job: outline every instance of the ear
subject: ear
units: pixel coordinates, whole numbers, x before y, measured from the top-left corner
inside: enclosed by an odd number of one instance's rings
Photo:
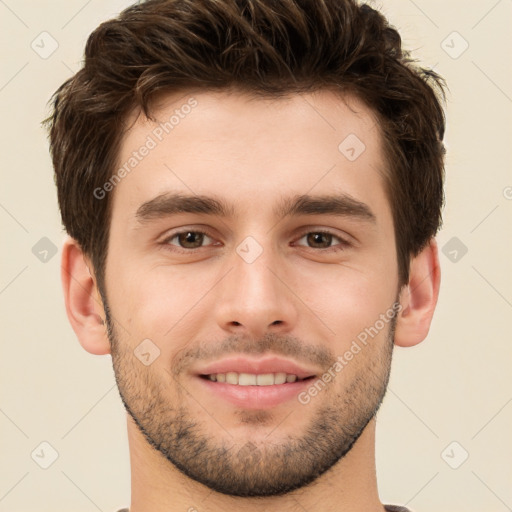
[[[402,288],[400,295],[400,303],[402,307],[397,320],[395,335],[395,344],[404,347],[416,345],[425,339],[428,333],[438,298],[440,283],[440,269],[437,241],[433,237],[429,243],[411,262],[408,284]]]
[[[72,327],[84,349],[92,354],[101,355],[110,353],[110,345],[104,320],[104,309],[94,276],[91,264],[85,256],[77,242],[68,236],[63,245],[61,267],[61,275],[67,315]]]

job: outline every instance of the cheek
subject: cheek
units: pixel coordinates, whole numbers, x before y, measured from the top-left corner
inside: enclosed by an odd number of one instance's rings
[[[116,319],[125,326],[135,344],[146,338],[151,339],[162,348],[170,345],[166,342],[170,339],[187,341],[197,327],[194,311],[206,298],[204,293],[216,283],[213,275],[210,280],[204,275],[190,270],[186,271],[180,266],[175,267],[161,266],[144,268],[139,265],[131,268],[127,266],[124,270],[118,269],[111,274],[111,282],[116,284],[111,289],[111,306]]]
[[[339,345],[338,349],[342,350],[366,328],[375,324],[379,317],[391,307],[394,297],[384,283],[378,283],[374,281],[361,280],[353,281],[346,279],[336,287],[331,287],[328,293],[318,299],[319,309],[326,323],[334,333]]]
[[[293,289],[314,314],[311,318],[328,326],[332,335],[342,346],[348,342],[366,327],[373,325],[377,319],[391,307],[396,298],[396,287],[397,273],[392,269],[393,252],[384,248],[374,254],[364,254],[345,263],[328,265],[306,264],[294,266],[292,271],[293,279],[289,273],[289,283],[294,283]]]

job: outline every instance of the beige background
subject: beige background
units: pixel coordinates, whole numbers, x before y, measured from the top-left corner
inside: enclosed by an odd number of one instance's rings
[[[378,479],[382,502],[406,505],[416,512],[503,512],[512,510],[512,394],[511,379],[512,343],[509,324],[512,319],[512,175],[511,170],[512,76],[510,69],[512,1],[383,0],[378,4],[400,31],[407,47],[445,77],[450,87],[446,143],[448,147],[445,222],[438,239],[447,254],[442,254],[442,293],[429,338],[414,349],[397,348],[389,390],[379,416],[377,440]],[[1,158],[0,221],[2,237],[0,295],[2,346],[0,362],[0,512],[41,511],[110,512],[130,503],[129,461],[124,412],[115,386],[110,356],[91,356],[81,348],[65,317],[59,274],[59,254],[43,253],[50,242],[59,248],[63,238],[45,135],[39,124],[46,112],[46,103],[53,91],[78,68],[87,34],[130,2],[119,0],[62,0],[56,1],[0,0],[0,31],[2,59],[0,82],[1,125]],[[52,40],[42,32],[46,30],[59,45],[54,53],[44,59],[30,47],[33,40],[40,54],[51,50]],[[59,456],[47,470],[40,467],[43,459],[49,462],[53,448]]]

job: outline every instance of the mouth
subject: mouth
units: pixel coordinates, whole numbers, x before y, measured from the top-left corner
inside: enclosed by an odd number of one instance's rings
[[[195,373],[203,394],[208,394],[210,399],[217,398],[224,402],[228,402],[238,408],[249,409],[269,409],[297,398],[298,394],[306,389],[320,372],[313,369],[304,368],[293,361],[276,357],[269,357],[257,360],[240,357],[234,357],[213,363]]]

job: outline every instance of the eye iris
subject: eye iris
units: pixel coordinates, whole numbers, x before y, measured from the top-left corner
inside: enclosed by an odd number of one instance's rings
[[[326,248],[330,247],[332,240],[332,235],[325,233],[310,233],[307,238],[308,244],[314,244],[312,245],[319,244],[322,248]],[[324,243],[322,243],[322,238],[324,238]]]
[[[204,238],[204,234],[196,232],[185,232],[178,235],[179,243],[183,246],[189,248],[195,248],[201,246]]]

